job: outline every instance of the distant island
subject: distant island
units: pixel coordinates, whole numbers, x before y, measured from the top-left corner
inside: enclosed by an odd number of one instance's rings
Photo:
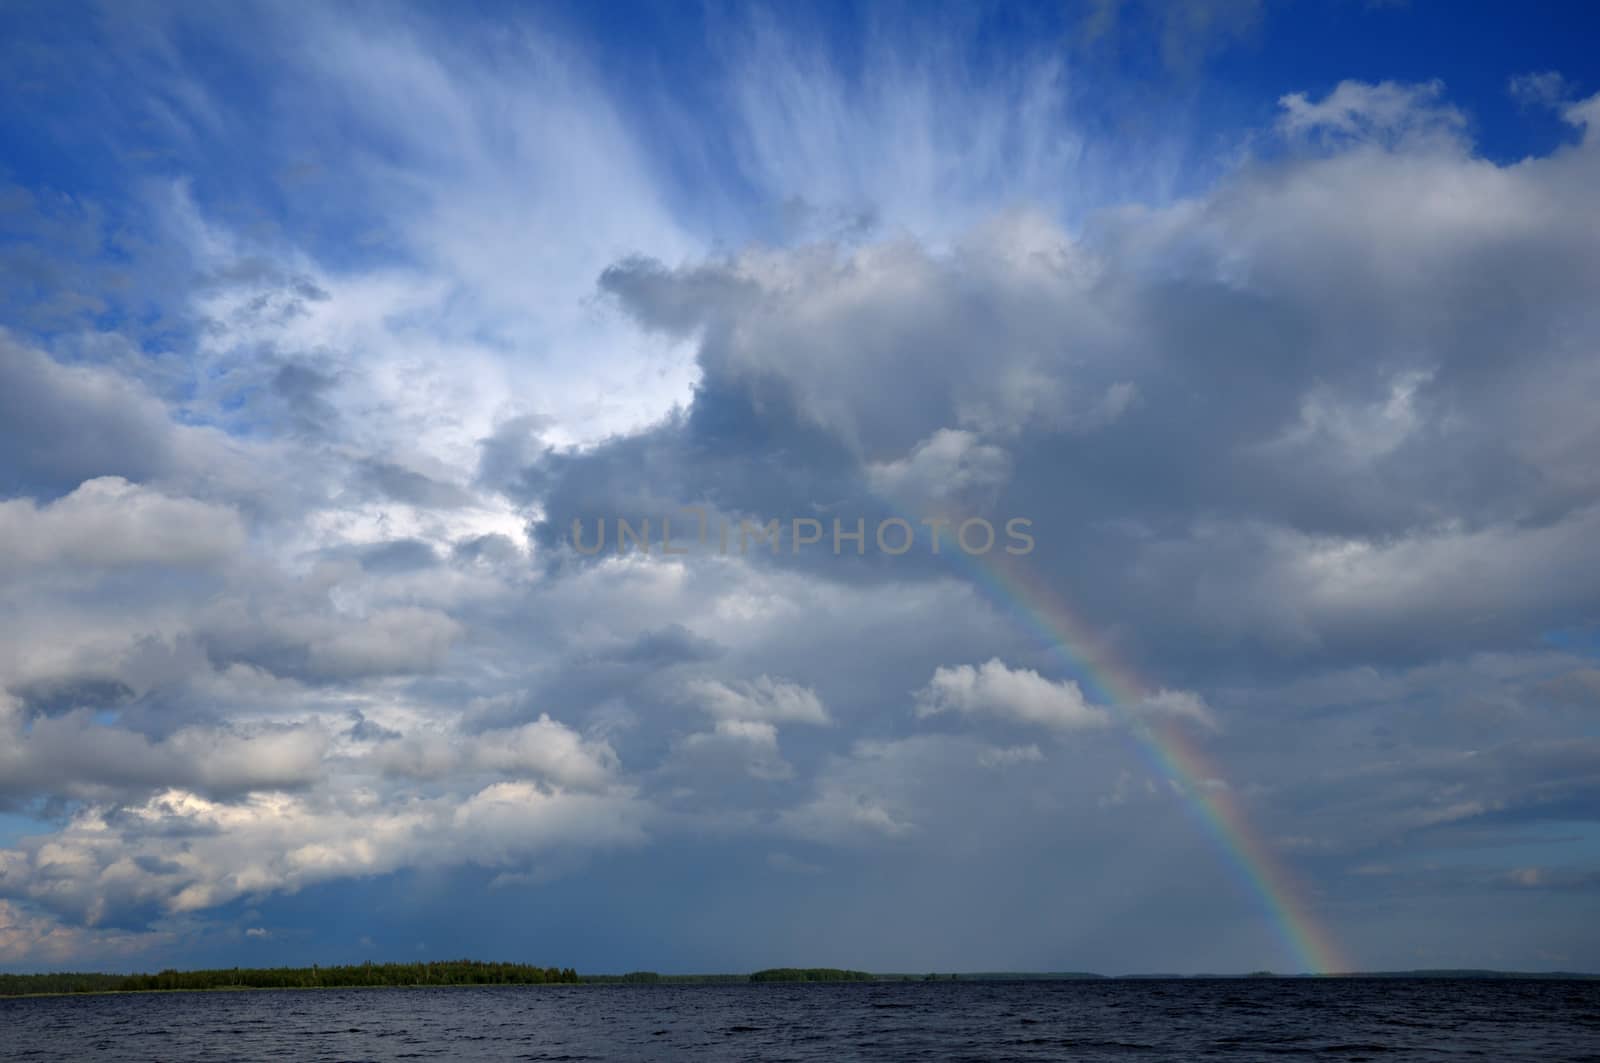
[[[841,982],[874,981],[876,976],[865,972],[828,968],[776,968],[755,972],[748,977],[751,982]]]
[[[619,975],[580,975],[580,982],[595,984],[730,984],[773,982],[857,982],[882,980],[882,976],[865,972],[833,968],[771,968],[748,974],[662,974],[652,971],[637,971]]]
[[[292,968],[236,968],[181,971],[170,969],[151,974],[74,973],[0,974],[0,997],[112,993],[385,987],[509,986],[579,984],[602,985],[660,985],[946,981],[1188,980],[1294,978],[1595,980],[1600,974],[1569,972],[1513,972],[1482,969],[1434,969],[1347,973],[1330,975],[1280,974],[1264,971],[1227,975],[1130,974],[1110,976],[1087,972],[974,972],[906,974],[874,973],[837,968],[770,968],[746,974],[661,974],[653,971],[580,975],[574,968],[463,960],[435,962],[388,963]]]

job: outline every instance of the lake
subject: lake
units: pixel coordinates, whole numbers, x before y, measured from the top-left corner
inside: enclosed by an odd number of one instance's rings
[[[256,991],[0,999],[0,1057],[7,1060],[312,1061],[446,1058],[458,1060],[1004,1060],[1281,1059],[1301,1056],[1327,1060],[1487,1059],[1600,1060],[1600,982],[1521,980],[1267,980],[1263,979],[720,985],[617,985]]]

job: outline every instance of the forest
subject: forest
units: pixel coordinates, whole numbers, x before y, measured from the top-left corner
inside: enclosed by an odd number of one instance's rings
[[[523,985],[579,982],[579,975],[571,968],[544,967],[521,964],[458,960],[441,962],[385,963],[303,968],[240,968],[131,974],[75,973],[0,974],[0,996],[71,993],[243,989],[482,985]]]

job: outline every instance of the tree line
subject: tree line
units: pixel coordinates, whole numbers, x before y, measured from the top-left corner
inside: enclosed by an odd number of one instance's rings
[[[750,982],[855,982],[876,980],[876,976],[865,972],[831,968],[775,968],[755,972],[748,977]]]
[[[0,974],[0,996],[151,991],[419,986],[565,984],[580,983],[671,984],[802,982],[863,982],[879,977],[865,972],[833,968],[772,968],[749,974],[664,975],[645,970],[618,975],[579,975],[575,969],[465,960],[406,963],[364,963],[359,965],[264,968],[235,968],[183,971],[168,969],[157,973],[121,974],[66,972],[31,974]]]
[[[45,993],[128,992],[185,990],[479,985],[513,985],[575,983],[580,979],[575,969],[504,963],[461,960],[440,962],[382,963],[324,967],[316,965],[305,968],[240,968],[188,971],[166,970],[156,973],[122,975],[89,973],[0,974],[0,996]]]

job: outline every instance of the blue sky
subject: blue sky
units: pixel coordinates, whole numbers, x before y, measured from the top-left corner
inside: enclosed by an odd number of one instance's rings
[[[469,954],[599,970],[738,970],[786,963],[876,969],[1244,970],[1306,966],[1265,901],[1195,814],[1225,802],[1300,919],[1355,967],[1600,968],[1600,678],[1594,625],[1600,613],[1600,316],[1600,103],[1593,5],[1100,0],[1046,6],[388,5],[11,5],[0,24],[0,614],[0,969],[321,962]],[[1028,520],[1035,545],[1014,571],[1059,604],[1046,640],[983,560],[954,552],[804,549],[585,554],[571,522],[693,521],[827,521]],[[1210,765],[1179,773],[1140,752],[1153,742]]]

